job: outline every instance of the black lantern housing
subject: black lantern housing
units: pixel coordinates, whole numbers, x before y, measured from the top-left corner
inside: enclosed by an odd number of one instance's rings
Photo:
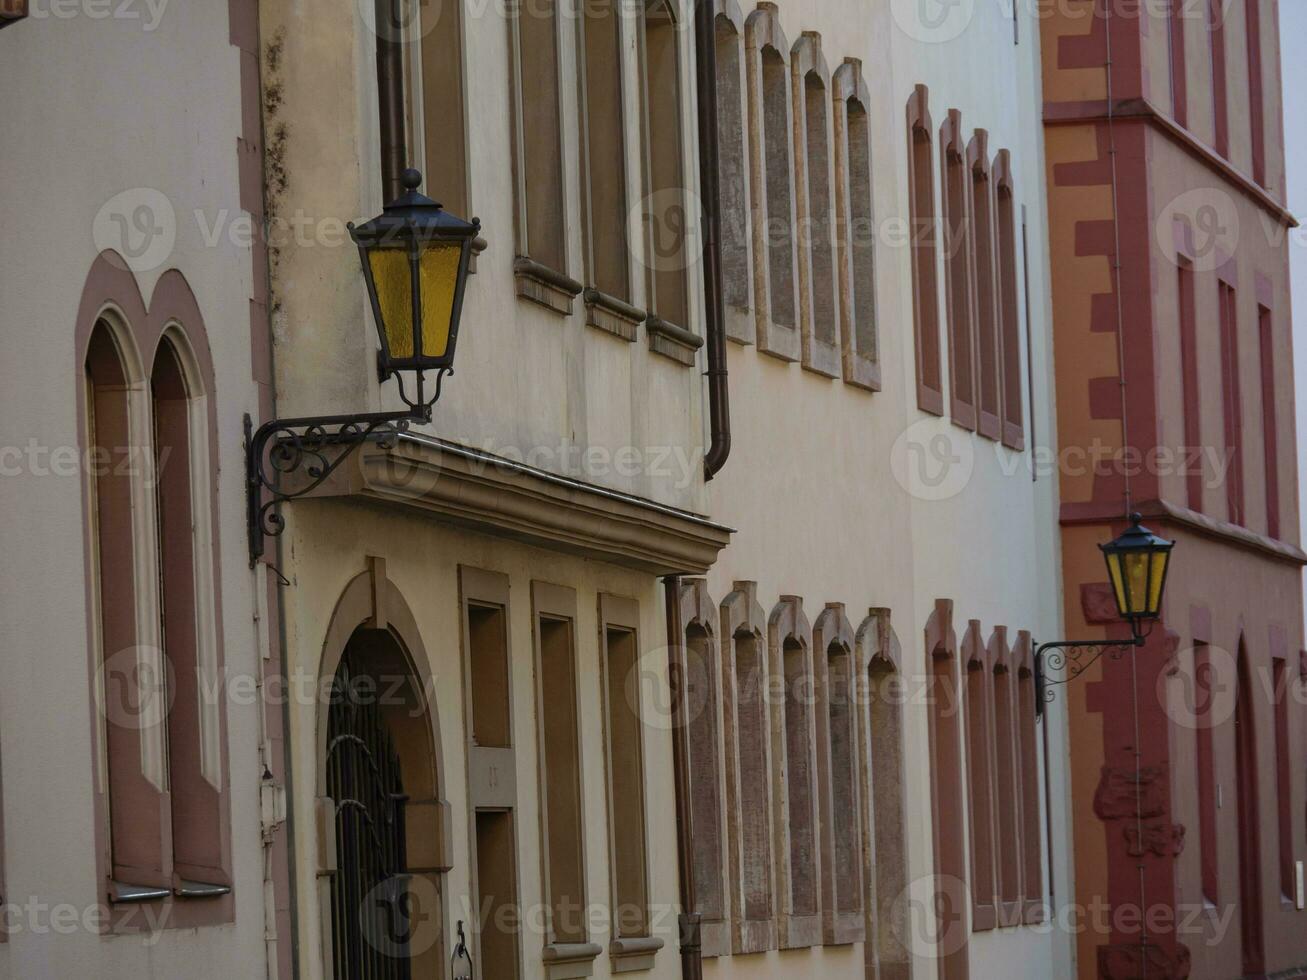
[[[1105,558],[1115,601],[1121,617],[1137,627],[1140,623],[1155,620],[1159,617],[1173,542],[1163,539],[1141,525],[1142,515],[1133,514],[1131,527],[1110,543],[1100,546]]]
[[[407,407],[398,411],[267,420],[256,428],[249,414],[245,417],[247,520],[251,568],[263,557],[266,537],[282,534],[286,524],[279,511],[280,504],[315,492],[356,449],[368,442],[390,448],[411,423],[431,422],[444,378],[452,369],[471,255],[480,230],[479,220],[468,221],[445,212],[440,205],[418,192],[423,175],[410,168],[401,175],[405,192],[377,217],[359,227],[349,224],[350,235],[358,247],[380,343],[378,369],[382,382],[397,374],[401,398]],[[405,388],[403,371],[417,376],[412,391]],[[425,372],[436,371],[434,389],[428,393]]]
[[[417,404],[425,403],[422,374],[430,369],[446,374],[452,369],[472,248],[481,228],[478,220],[467,221],[445,211],[440,204],[418,192],[423,176],[415,169],[406,169],[401,178],[406,192],[384,208],[383,214],[360,226],[349,225],[350,235],[358,247],[380,342],[378,369],[382,381],[399,371],[414,371],[418,373]]]

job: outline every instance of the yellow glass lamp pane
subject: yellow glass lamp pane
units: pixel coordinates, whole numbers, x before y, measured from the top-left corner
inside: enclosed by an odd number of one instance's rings
[[[423,357],[444,357],[447,351],[462,247],[459,243],[439,242],[425,247],[420,258],[420,270],[423,316]]]
[[[1152,555],[1148,610],[1151,615],[1158,612],[1160,608],[1161,592],[1165,576],[1166,565],[1170,555],[1166,552],[1158,552]]]
[[[1130,554],[1125,557],[1125,579],[1128,599],[1127,612],[1137,615],[1146,611],[1149,592],[1149,555],[1144,554]]]
[[[1128,611],[1128,602],[1121,567],[1122,559],[1120,555],[1112,554],[1107,557],[1107,562],[1111,579],[1111,583],[1118,609],[1123,612]]]
[[[390,355],[394,360],[414,357],[412,318],[412,289],[407,249],[399,248],[376,248],[368,253]]]

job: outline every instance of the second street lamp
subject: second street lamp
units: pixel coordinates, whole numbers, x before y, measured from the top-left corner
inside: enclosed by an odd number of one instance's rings
[[[251,568],[263,554],[265,536],[281,534],[286,524],[278,510],[280,503],[309,493],[323,484],[353,451],[368,441],[387,446],[413,422],[429,422],[445,376],[452,373],[471,255],[480,230],[479,220],[458,218],[418,191],[423,176],[410,168],[401,177],[405,192],[374,219],[349,229],[359,253],[379,342],[378,373],[383,382],[395,376],[406,411],[270,420],[256,429],[246,415],[246,470],[247,518]],[[435,371],[434,385],[426,375]]]
[[[1034,657],[1037,714],[1042,716],[1044,705],[1053,697],[1051,687],[1066,684],[1082,675],[1106,653],[1115,659],[1145,644],[1152,625],[1160,616],[1173,542],[1162,538],[1143,526],[1141,514],[1131,514],[1131,526],[1113,541],[1099,546],[1104,556],[1118,615],[1131,626],[1131,640],[1057,641],[1037,645]],[[1050,679],[1050,673],[1062,674],[1058,679]]]

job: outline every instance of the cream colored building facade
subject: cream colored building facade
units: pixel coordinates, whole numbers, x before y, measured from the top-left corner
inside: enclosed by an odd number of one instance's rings
[[[1035,23],[977,4],[961,26],[917,23],[906,5],[718,5],[714,15],[723,276],[733,447],[722,473],[706,485],[701,461],[710,448],[708,312],[696,230],[669,235],[702,198],[694,12],[683,5],[586,6],[584,16],[550,3],[479,9],[420,4],[392,36],[367,5],[317,8],[270,0],[261,5],[271,214],[319,229],[377,212],[396,159],[426,171],[426,193],[482,224],[485,244],[468,287],[458,359],[431,424],[359,453],[315,499],[289,504],[279,548],[288,674],[323,685],[342,669],[400,679],[406,728],[395,736],[415,912],[408,953],[434,972],[455,953],[461,926],[484,977],[679,976],[676,766],[667,648],[683,649],[689,674],[689,783],[705,977],[1071,975],[1070,939],[1048,923],[1049,886],[1071,876],[1065,839],[1064,722],[1057,704],[1035,728],[1030,635],[1059,634],[1054,474],[1034,462],[1050,436],[1048,305]],[[272,303],[280,415],[378,410],[398,404],[370,367],[374,343],[354,250],[314,238],[272,250]],[[289,716],[295,924],[302,975],[330,976],[345,926],[337,908],[346,870],[330,704],[292,697]],[[909,233],[929,198],[965,234],[930,251]],[[400,109],[374,80],[398,48]],[[958,921],[936,921],[937,891]],[[522,928],[504,924],[504,906],[521,910]]]
[[[4,611],[69,680],[0,688],[5,902],[27,893],[93,905],[118,883],[174,892],[132,906],[217,904],[231,914],[142,937],[99,928],[58,940],[13,930],[0,948],[0,975],[354,976],[338,965],[411,958],[414,976],[461,976],[460,934],[484,979],[681,975],[682,867],[693,867],[705,977],[1071,976],[1071,938],[1046,920],[1070,880],[1061,706],[1031,724],[1030,636],[1060,636],[1055,474],[1035,464],[1052,433],[1036,23],[997,4],[959,4],[963,21],[918,22],[915,3],[716,4],[708,75],[686,0],[614,5],[414,3],[392,29],[371,2],[232,1],[230,9],[168,6],[158,42],[84,18],[63,29],[89,54],[74,76],[95,97],[40,144],[5,145],[4,225],[22,228],[37,201],[86,235],[0,261],[7,337],[38,321],[64,324],[59,379],[6,362],[8,446],[39,438],[93,449],[119,423],[138,444],[169,411],[169,376],[146,375],[160,341],[172,342],[192,420],[210,414],[208,459],[188,441],[189,473],[212,472],[212,541],[194,530],[206,499],[192,493],[190,567],[202,586],[212,552],[217,646],[196,640],[197,666],[226,679],[229,695],[114,736],[94,708],[109,636],[129,641],[128,674],[159,661],[145,624],[164,622],[176,554],[125,546],[89,514],[119,514],[151,544],[152,526],[149,486],[19,476],[0,483],[9,512],[24,515],[5,578]],[[481,223],[485,241],[467,289],[457,361],[431,423],[358,451],[311,497],[282,506],[285,529],[247,569],[241,422],[396,409],[395,383],[379,383],[364,283],[344,226],[380,211],[398,162],[422,169],[426,193]],[[166,718],[199,728],[202,813],[227,814],[226,882],[194,878],[203,861],[161,860],[124,883],[111,803],[122,757],[141,770],[121,799],[144,812],[168,797]],[[95,216],[116,194],[145,186],[177,210],[176,242],[158,267],[101,270]],[[68,91],[67,61],[47,56],[53,20],[31,15],[0,32],[5,74],[24,83],[4,104],[5,131],[42,126],[39,92]],[[716,105],[724,318],[714,322],[701,259],[701,113]],[[714,327],[728,356],[732,448],[721,471],[721,402],[710,394]],[[156,65],[191,83],[162,100],[134,70],[96,73],[99,64]],[[966,213],[957,250],[913,233],[913,219]],[[114,152],[87,163],[81,133],[119,119]],[[268,223],[267,243],[212,231],[245,211]],[[44,294],[27,284],[56,274],[89,290]],[[131,594],[102,573],[104,556],[126,560]],[[123,284],[171,299],[161,320]],[[976,200],[989,201],[984,251],[971,227]],[[364,811],[385,847],[360,857]],[[141,144],[177,140],[143,172]],[[677,710],[672,665],[685,664],[685,710]],[[126,230],[146,198],[103,219]],[[206,324],[210,375],[188,321]],[[389,883],[404,880],[405,916]]]
[[[0,360],[3,530],[0,612],[9,679],[0,688],[0,905],[0,977],[13,978],[168,976],[290,976],[290,944],[279,944],[272,895],[282,754],[266,726],[258,692],[271,657],[262,574],[247,563],[240,449],[243,415],[270,397],[256,259],[252,242],[261,196],[256,112],[242,116],[242,92],[257,95],[257,38],[252,5],[234,4],[4,4],[0,35],[0,172],[0,331],[8,353]]]

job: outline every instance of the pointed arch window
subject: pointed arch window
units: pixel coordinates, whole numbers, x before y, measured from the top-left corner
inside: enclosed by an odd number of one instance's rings
[[[944,415],[944,408],[940,348],[938,217],[936,206],[934,153],[933,146],[934,132],[928,105],[929,92],[925,85],[917,85],[907,107],[909,162],[909,238],[912,270],[916,376],[918,408],[935,415]]]
[[[716,96],[718,119],[718,150],[722,265],[727,337],[746,346],[756,342],[756,327],[753,315],[753,285],[751,231],[751,200],[748,176],[749,159],[748,155],[744,36],[744,21],[736,0],[716,0],[715,13]]]
[[[908,888],[907,864],[902,859],[902,844],[907,832],[903,706],[908,701],[902,673],[902,651],[887,608],[872,608],[856,633],[856,647],[862,657],[868,720],[860,729],[863,734],[862,758],[870,761],[870,793],[863,808],[863,832],[868,841],[869,868],[864,869],[871,882],[874,905],[867,922],[874,933],[866,938],[874,946],[881,977],[903,980],[911,975],[911,955],[903,940],[910,935],[907,904],[896,900]]]
[[[857,687],[856,640],[841,603],[828,603],[813,628],[813,642],[817,680],[815,700],[818,736],[819,809],[821,824],[821,855],[823,939],[826,944],[841,945],[862,941],[865,935],[861,783],[861,767],[858,735],[861,725]]]
[[[997,925],[994,832],[993,758],[993,710],[988,655],[982,640],[979,621],[971,620],[964,638],[963,647],[966,723],[968,802],[971,850],[972,927],[974,931],[991,930]]]
[[[1020,830],[1021,774],[1019,760],[1020,736],[1016,695],[1016,682],[1013,674],[1006,626],[997,626],[988,643],[988,660],[992,671],[991,686],[993,702],[995,824],[994,833],[997,872],[996,887],[999,925],[1006,927],[1020,924],[1022,919],[1021,898],[1021,839]]]
[[[1024,920],[1027,924],[1042,921],[1044,914],[1045,883],[1044,870],[1044,824],[1042,818],[1043,775],[1036,718],[1036,698],[1040,696],[1035,682],[1032,641],[1029,631],[1018,632],[1018,639],[1012,650],[1012,661],[1017,671],[1017,700],[1019,711],[1019,757],[1021,796],[1020,811]]]
[[[996,155],[993,166],[996,222],[996,259],[998,266],[998,292],[1002,421],[1002,443],[1010,449],[1021,452],[1025,447],[1024,414],[1023,410],[1020,308],[1018,270],[1021,259],[1018,246],[1020,237],[1010,151],[1003,149]]]
[[[999,279],[999,262],[996,237],[995,197],[988,148],[988,133],[978,128],[967,147],[967,159],[971,174],[972,219],[969,225],[970,245],[974,259],[976,356],[975,365],[977,428],[981,435],[996,441],[1001,437],[1001,410],[1003,379],[1003,364],[1000,338],[1001,322]]]
[[[695,894],[702,919],[701,934],[703,956],[712,957],[731,954],[729,897],[726,872],[726,806],[722,738],[721,659],[718,640],[718,616],[703,579],[684,581],[680,593],[680,621],[684,628],[687,671],[686,692],[689,713],[690,771],[693,814]]]
[[[960,111],[950,110],[940,130],[940,146],[943,200],[942,234],[944,243],[949,354],[950,414],[953,421],[961,427],[975,430],[977,426],[975,271],[972,235],[972,182],[967,164],[967,152]]]
[[[102,735],[101,780],[108,802],[104,817],[107,822],[111,889],[119,899],[141,894],[154,898],[166,897],[171,890],[171,827],[167,804],[163,697],[166,690],[159,653],[157,576],[153,568],[155,534],[154,505],[145,489],[153,463],[149,451],[149,408],[133,338],[125,328],[105,317],[95,324],[85,360],[86,416],[89,456],[94,462],[88,487],[92,534],[94,633]]]
[[[876,298],[875,225],[869,109],[871,96],[862,76],[860,60],[846,58],[833,75],[836,217],[840,333],[843,379],[848,383],[876,391],[881,385]]]
[[[770,669],[782,686],[773,700],[772,739],[772,773],[776,805],[774,834],[780,947],[797,948],[821,945],[818,833],[817,740],[814,699],[816,679],[812,631],[802,606],[802,598],[784,595],[768,617]]]
[[[174,871],[184,886],[195,890],[220,889],[231,884],[224,869],[220,702],[213,558],[213,519],[209,491],[213,478],[209,454],[207,394],[185,336],[175,328],[165,333],[157,349],[150,384],[153,409],[159,581],[161,585],[161,630],[168,706],[166,734]]]
[[[740,581],[720,605],[720,635],[723,639],[723,685],[724,689],[728,796],[729,879],[732,920],[732,950],[736,955],[775,949],[777,940],[773,891],[770,724],[767,701],[768,680],[767,619],[757,601],[755,582]]]
[[[798,276],[790,65],[790,46],[780,26],[777,8],[774,3],[761,3],[746,22],[750,150],[755,183],[751,189],[753,209],[754,294],[758,349],[787,361],[800,360]]]
[[[791,85],[796,135],[795,157],[800,299],[800,315],[802,363],[809,370],[831,377],[840,377],[838,282],[836,271],[834,169],[831,75],[822,50],[820,34],[805,31],[791,51]]]
[[[966,822],[963,733],[960,721],[963,691],[956,634],[952,625],[953,601],[939,598],[925,628],[926,678],[928,686],[930,766],[936,889],[930,906],[936,915],[934,934],[941,963],[941,976],[947,980],[963,980],[969,974],[969,953],[966,927],[967,909],[972,903],[965,886],[969,877],[963,844]]]

